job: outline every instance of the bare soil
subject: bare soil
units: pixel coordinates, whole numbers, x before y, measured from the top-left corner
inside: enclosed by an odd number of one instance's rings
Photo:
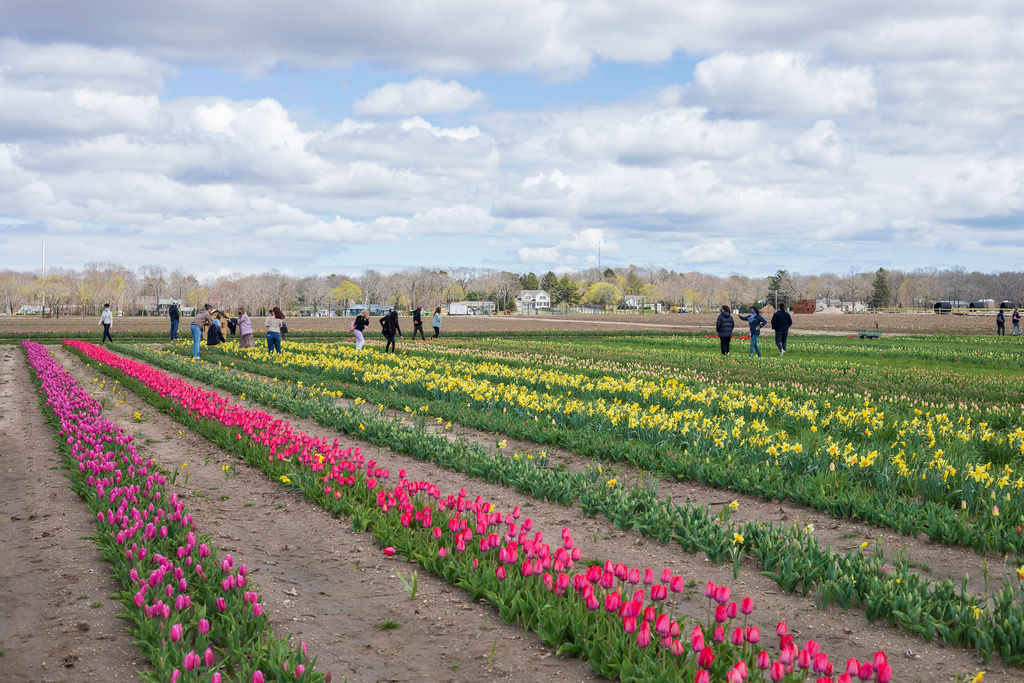
[[[11,346],[0,348],[0,652],[0,681],[63,681],[138,680],[136,672],[149,668],[126,629],[128,623],[117,618],[121,605],[110,598],[119,588],[89,537],[96,532],[95,521],[80,498],[71,490],[52,440],[53,430],[44,423],[27,364],[19,347]]]
[[[606,330],[610,331],[651,330],[674,332],[713,332],[716,314],[604,314],[560,316],[542,315],[444,316],[441,334],[452,331],[493,332],[567,330]],[[859,330],[877,327],[884,334],[995,334],[994,310],[966,315],[871,313],[824,314],[793,314],[794,324],[791,333],[855,334]],[[34,332],[63,331],[78,335],[95,333],[98,340],[101,335],[101,328],[94,317],[76,317],[48,318],[21,316],[0,316],[0,332],[30,334]],[[290,329],[295,331],[310,330],[348,335],[350,318],[299,318],[288,319]],[[167,318],[147,317],[115,318],[111,333],[116,338],[118,331],[170,331]],[[402,315],[400,322],[405,335],[411,335],[412,319]],[[183,320],[179,334],[188,336],[188,320]],[[255,326],[259,332],[261,325],[257,319]]]
[[[366,674],[380,675],[372,649],[385,638],[374,627],[390,615],[404,625],[391,635],[408,644],[392,643],[380,649],[399,648],[396,666],[418,666],[407,660],[431,661],[427,668],[385,670],[383,680],[411,680],[429,669],[431,681],[444,674],[456,679],[507,677],[514,680],[553,675],[582,680],[593,676],[573,662],[560,660],[538,642],[500,624],[491,609],[471,604],[460,592],[440,584],[424,594],[420,610],[436,609],[428,615],[410,612],[410,602],[394,575],[412,568],[384,558],[368,536],[357,535],[339,556],[330,554],[347,522],[333,519],[280,490],[254,472],[224,480],[220,465],[233,459],[189,434],[177,434],[179,426],[127,393],[121,420],[136,410],[146,413],[145,422],[131,426],[140,431],[141,443],[173,468],[188,461],[191,481],[180,489],[208,533],[226,550],[234,551],[258,571],[254,577],[280,633],[307,639],[321,655],[321,665],[366,681]],[[500,486],[487,484],[345,436],[344,441],[360,447],[386,467],[407,469],[409,477],[431,480],[444,492],[464,488],[506,509],[518,503],[548,537],[569,525],[587,557],[621,560],[632,566],[668,567],[702,586],[706,579],[733,586],[734,594],[754,596],[756,623],[769,631],[778,620],[785,620],[800,639],[815,638],[836,662],[882,649],[889,653],[896,680],[957,680],[987,668],[987,681],[1020,681],[1020,671],[1006,669],[995,659],[986,666],[969,650],[928,643],[885,625],[868,623],[860,611],[817,607],[810,596],[784,594],[774,582],[758,574],[758,567],[750,560],[741,569],[739,579],[733,579],[731,567],[712,566],[705,558],[617,529],[605,521],[588,518],[578,510],[534,500]],[[740,511],[762,520],[780,519],[780,513],[811,521],[813,514],[802,509],[750,500],[741,502]],[[537,670],[510,668],[502,672],[471,670],[468,663],[484,658],[497,641],[502,663],[539,661]],[[678,602],[675,612],[704,620],[707,605],[700,593]],[[450,660],[419,646],[419,626],[437,629],[438,653],[449,653]],[[956,562],[977,566],[971,552],[942,565],[936,556],[932,570],[957,575]],[[291,419],[296,429],[333,438],[338,434],[309,420]],[[672,495],[715,496],[722,502],[738,496],[693,488]],[[62,350],[57,358],[84,380],[90,374]],[[362,602],[375,592],[386,593],[382,612]],[[375,572],[348,594],[345,590],[358,566],[360,580],[366,572]],[[493,444],[496,437],[461,429],[463,436]],[[325,624],[339,611],[352,631]],[[900,538],[901,542],[924,553],[925,543]],[[225,488],[245,476],[251,476],[239,490]],[[288,569],[293,554],[299,558],[294,569]],[[834,521],[822,516],[820,523],[826,527]],[[451,671],[451,660],[460,662],[458,671]],[[319,542],[320,535],[332,539],[326,546]],[[470,627],[473,614],[484,620]],[[875,535],[867,530],[856,539]],[[850,532],[836,529],[839,538]],[[558,457],[579,457],[560,452]]]

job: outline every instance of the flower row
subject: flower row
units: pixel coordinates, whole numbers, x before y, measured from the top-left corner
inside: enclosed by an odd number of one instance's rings
[[[153,664],[152,681],[261,681],[265,676],[277,679],[324,680],[307,657],[304,642],[298,649],[273,636],[256,593],[248,586],[246,566],[227,555],[221,558],[197,532],[195,521],[175,494],[167,494],[165,477],[156,469],[154,461],[139,456],[131,436],[102,416],[101,405],[78,385],[42,345],[27,341],[22,345],[42,391],[45,415],[60,432],[59,446],[67,458],[74,489],[95,513],[98,530],[97,542],[123,588],[120,596],[143,651]]]
[[[760,631],[746,623],[753,606],[749,599],[731,602],[728,588],[708,586],[715,606],[713,618],[704,624],[674,618],[669,593],[680,590],[682,579],[665,570],[657,582],[654,570],[628,567],[620,563],[588,564],[566,528],[558,545],[549,545],[530,519],[521,519],[518,508],[503,515],[491,504],[462,490],[446,496],[430,482],[410,481],[399,471],[397,484],[390,486],[391,471],[365,459],[357,449],[309,451],[305,447],[316,439],[291,431],[280,440],[264,438],[263,414],[226,403],[227,399],[205,391],[209,408],[199,405],[197,389],[187,390],[181,382],[142,364],[118,357],[97,347],[75,345],[81,353],[122,373],[124,386],[140,389],[163,409],[164,404],[183,406],[188,395],[188,413],[170,409],[171,414],[211,437],[217,430],[228,439],[218,439],[276,478],[296,488],[331,511],[351,515],[357,527],[371,530],[378,539],[439,575],[496,604],[502,615],[538,632],[546,641],[586,658],[600,673],[628,680],[647,680],[671,671],[700,680],[801,680],[812,671],[821,680],[852,680],[849,670],[864,678],[888,682],[893,674],[883,654],[836,667],[812,640],[798,646],[781,623],[776,630],[780,642],[774,656],[761,646]]]

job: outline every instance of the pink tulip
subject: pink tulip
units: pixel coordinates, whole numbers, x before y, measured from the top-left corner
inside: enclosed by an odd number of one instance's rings
[[[775,662],[771,664],[769,673],[770,679],[776,683],[782,680],[786,676],[784,666],[779,662]]]
[[[639,647],[647,647],[651,641],[651,633],[650,622],[645,620],[641,624],[637,634],[637,643]]]
[[[171,628],[169,637],[172,642],[176,643],[180,641],[183,636],[183,629],[181,623],[175,623]]]
[[[766,651],[761,650],[757,657],[757,665],[759,669],[765,670],[769,668],[771,664],[771,661],[770,657]]]
[[[260,670],[256,670],[253,674],[251,679],[252,683],[264,683],[264,675]]]
[[[696,674],[695,683],[710,683],[710,676],[708,671],[704,669],[699,669]]]

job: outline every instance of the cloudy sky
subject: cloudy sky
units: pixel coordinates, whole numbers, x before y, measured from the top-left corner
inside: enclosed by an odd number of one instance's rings
[[[1024,4],[1013,0],[687,0],[377,0],[367,3],[342,0],[155,0],[4,0],[0,5],[0,268],[38,269],[44,239],[48,266],[79,268],[90,261],[181,266],[204,276],[275,269],[294,274],[454,266],[566,271],[601,265],[655,265],[677,270],[762,275],[783,268],[802,273],[959,265],[988,272],[1024,269]]]

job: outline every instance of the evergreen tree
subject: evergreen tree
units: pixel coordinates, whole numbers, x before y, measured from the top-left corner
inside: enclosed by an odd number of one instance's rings
[[[557,291],[558,303],[564,303],[571,306],[576,306],[580,304],[581,298],[575,283],[570,279],[568,275],[564,275],[559,280]]]
[[[883,268],[879,268],[875,275],[872,285],[872,293],[868,304],[873,308],[884,308],[889,306],[892,298],[886,270]]]
[[[541,289],[537,277],[532,271],[519,277],[522,289],[533,290]]]
[[[540,288],[548,292],[552,297],[552,301],[558,286],[559,280],[554,271],[548,271],[542,278],[540,282]]]
[[[767,277],[767,289],[766,302],[774,306],[778,303],[785,303],[789,308],[795,296],[795,287],[788,271],[780,269],[774,275]]]

